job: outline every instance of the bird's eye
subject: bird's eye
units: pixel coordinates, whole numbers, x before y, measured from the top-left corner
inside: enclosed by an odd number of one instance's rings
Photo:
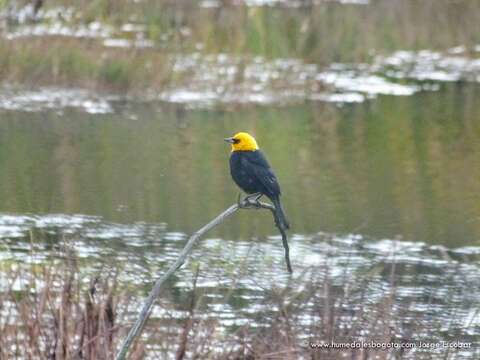
[[[241,140],[239,139],[233,139],[233,143],[236,144],[240,143]]]

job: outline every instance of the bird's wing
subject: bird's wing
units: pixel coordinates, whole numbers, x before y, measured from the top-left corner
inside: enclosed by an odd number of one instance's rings
[[[243,166],[251,171],[252,175],[263,185],[266,191],[266,195],[273,197],[275,197],[281,194],[280,187],[276,176],[265,157],[261,151],[257,150],[257,151],[248,153],[248,156],[241,158],[244,162]]]

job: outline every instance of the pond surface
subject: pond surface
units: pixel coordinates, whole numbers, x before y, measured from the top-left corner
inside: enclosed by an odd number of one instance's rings
[[[21,214],[72,213],[101,216],[110,221],[123,222],[141,221],[167,223],[170,231],[192,232],[236,200],[238,192],[230,177],[228,166],[229,149],[222,139],[242,129],[254,133],[277,173],[283,189],[285,206],[292,223],[294,233],[309,234],[321,231],[347,233],[357,232],[378,238],[395,238],[444,245],[452,248],[478,244],[480,232],[480,173],[480,133],[479,86],[467,83],[440,83],[437,91],[421,91],[412,96],[382,96],[356,104],[334,104],[316,101],[306,101],[288,106],[243,106],[231,104],[232,108],[187,109],[183,106],[165,103],[124,101],[91,95],[83,98],[80,91],[45,90],[11,97],[10,110],[3,110],[0,125],[0,184],[0,212]],[[266,236],[275,232],[268,214],[242,213],[217,230],[216,235],[228,238],[249,239],[253,236]],[[15,104],[30,111],[15,109]]]
[[[201,265],[197,288],[203,295],[197,315],[204,319],[215,319],[217,331],[229,333],[247,325],[261,330],[276,316],[274,296],[284,288],[293,299],[320,281],[328,283],[334,293],[350,294],[341,305],[348,311],[336,324],[348,328],[362,310],[370,320],[378,312],[377,305],[393,295],[396,337],[413,341],[459,341],[477,344],[480,328],[476,299],[480,296],[479,239],[480,223],[479,144],[479,94],[477,84],[440,84],[436,92],[420,91],[414,96],[381,96],[358,103],[333,104],[328,102],[306,101],[292,105],[223,108],[187,109],[181,104],[127,101],[97,97],[71,96],[75,101],[69,104],[31,100],[29,112],[18,109],[3,110],[0,126],[0,198],[1,261],[7,269],[12,264],[47,264],[63,258],[64,244],[78,256],[80,276],[87,278],[117,273],[120,283],[134,289],[136,296],[145,296],[154,279],[172,263],[190,234],[235,201],[238,193],[227,171],[229,150],[222,138],[244,129],[253,132],[276,170],[283,188],[285,207],[293,225],[290,242],[295,276],[290,280],[285,270],[282,246],[269,213],[242,211],[213,231],[196,248],[191,259],[171,282],[170,290],[151,317],[162,321],[188,318],[187,304],[196,262]],[[321,320],[315,299],[302,303],[293,302],[298,337],[312,342],[313,326]],[[368,320],[357,335],[381,331]],[[457,358],[471,358],[472,351],[455,352]],[[27,290],[28,283],[14,283],[15,290]],[[139,307],[130,307],[128,317],[135,317]],[[325,295],[321,287],[315,293],[321,300]],[[98,107],[109,111],[89,111]]]

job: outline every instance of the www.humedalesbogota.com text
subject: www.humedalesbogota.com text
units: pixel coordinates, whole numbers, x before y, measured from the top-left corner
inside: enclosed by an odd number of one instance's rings
[[[470,349],[473,345],[468,342],[448,342],[444,341],[436,342],[380,342],[368,341],[364,342],[360,341],[354,341],[352,342],[339,342],[321,343],[309,342],[308,345],[313,349],[375,349],[379,350],[398,349],[414,349],[412,348],[428,349],[453,348]]]

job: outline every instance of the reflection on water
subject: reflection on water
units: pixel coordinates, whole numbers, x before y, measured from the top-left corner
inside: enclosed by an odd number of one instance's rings
[[[202,299],[196,315],[199,319],[214,319],[217,323],[216,331],[228,333],[248,323],[254,328],[266,328],[278,309],[274,295],[282,292],[287,299],[298,337],[306,339],[313,334],[312,330],[323,318],[316,307],[331,295],[343,310],[336,310],[343,315],[336,320],[336,327],[350,330],[357,338],[381,336],[383,330],[372,321],[378,314],[380,303],[393,300],[392,315],[396,341],[456,341],[476,343],[480,334],[480,318],[474,307],[480,294],[479,246],[453,249],[416,242],[406,242],[386,239],[376,240],[353,234],[347,235],[318,233],[310,235],[293,235],[291,239],[291,259],[296,271],[291,279],[285,269],[281,239],[277,236],[245,241],[234,239],[209,238],[202,240],[194,250],[191,259],[175,275],[158,308],[152,312],[152,321],[172,331],[171,319],[181,320],[188,317],[188,296],[196,263],[201,269],[197,284],[197,290]],[[0,239],[3,244],[1,260],[5,267],[12,261],[18,269],[48,261],[59,262],[65,255],[65,248],[72,250],[79,260],[80,267],[78,277],[88,279],[111,276],[115,273],[120,284],[137,293],[145,292],[151,287],[153,280],[175,260],[186,239],[186,234],[171,231],[166,224],[135,223],[131,224],[107,223],[101,217],[56,215],[35,216],[0,215]],[[18,291],[28,290],[28,281],[19,279],[13,285],[0,281],[0,292],[7,285]],[[312,296],[312,286],[328,282],[329,294],[322,284]],[[131,305],[129,316],[135,316],[139,309]],[[177,322],[173,327],[180,331],[181,322]],[[363,313],[363,320],[356,317]]]
[[[480,232],[479,135],[478,87],[473,84],[439,84],[437,92],[421,92],[413,97],[381,96],[373,101],[340,107],[322,103],[308,103],[279,109],[272,107],[238,107],[232,104],[230,109],[186,110],[182,107],[155,103],[138,103],[118,100],[108,102],[112,114],[90,114],[69,108],[37,112],[3,111],[0,126],[0,198],[0,211],[24,213],[79,213],[103,216],[114,221],[143,221],[167,223],[172,230],[190,233],[235,201],[238,191],[231,180],[228,169],[229,149],[221,139],[239,130],[247,130],[255,134],[277,172],[283,188],[286,209],[297,233],[314,233],[321,230],[340,233],[358,232],[379,238],[383,237],[442,244],[452,247],[477,244]],[[241,213],[216,232],[219,237],[248,239],[254,236],[264,236],[274,232],[270,216]]]

